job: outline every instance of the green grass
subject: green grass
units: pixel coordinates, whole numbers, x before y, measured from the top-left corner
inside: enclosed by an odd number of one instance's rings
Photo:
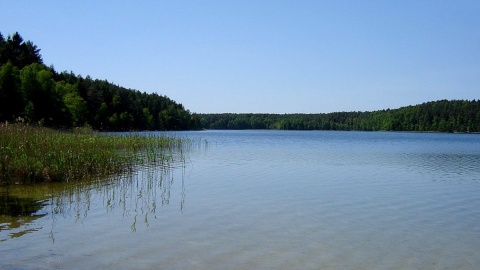
[[[131,135],[113,135],[97,134],[90,130],[84,129],[67,132],[32,126],[15,124],[0,124],[0,184],[19,183],[29,183],[49,181],[68,181],[87,178],[106,176],[127,171],[140,164],[144,164],[164,166],[173,161],[172,152],[180,150],[189,142],[185,139],[166,137]]]

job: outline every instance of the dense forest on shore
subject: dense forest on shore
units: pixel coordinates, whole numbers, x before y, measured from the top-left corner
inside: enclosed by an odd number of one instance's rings
[[[317,114],[199,114],[202,127],[208,129],[269,129],[292,130],[348,130],[371,131],[411,131],[434,132],[480,132],[480,100],[469,101],[465,100],[441,100],[439,101],[429,102],[414,106],[368,112],[340,112]]]
[[[96,130],[110,131],[133,130],[176,130],[207,129],[262,129],[307,130],[420,131],[445,132],[480,132],[480,100],[444,100],[429,102],[413,106],[368,112],[341,112],[314,114],[192,114],[180,104],[166,97],[155,93],[149,94],[115,85],[105,80],[92,79],[88,76],[83,77],[72,72],[57,72],[53,67],[44,65],[39,49],[30,41],[25,41],[17,32],[6,38],[0,32],[0,122],[26,122],[48,127],[67,128],[83,126],[89,126]]]
[[[83,77],[72,72],[57,72],[52,66],[48,67],[44,64],[38,48],[30,41],[25,41],[17,32],[5,38],[0,32],[0,122],[23,122],[37,124],[48,127],[67,128],[82,126],[90,126],[94,129],[110,131],[123,130],[184,130],[200,128],[198,117],[186,110],[183,105],[175,102],[167,97],[156,94],[149,94],[115,85],[105,80],[92,79],[88,76]]]

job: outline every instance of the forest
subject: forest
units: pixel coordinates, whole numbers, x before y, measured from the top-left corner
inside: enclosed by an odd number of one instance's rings
[[[0,122],[20,122],[65,129],[82,126],[89,126],[96,130],[110,131],[133,130],[179,130],[200,129],[199,118],[184,108],[182,104],[177,103],[167,97],[155,93],[149,94],[131,89],[127,89],[104,80],[93,79],[89,76],[83,77],[72,72],[56,72],[53,66],[48,67],[43,62],[39,48],[30,41],[24,41],[18,32],[5,37],[0,33]]]
[[[18,32],[5,38],[0,32],[0,122],[25,122],[47,127],[66,128],[88,126],[101,131],[148,130],[234,129],[325,130],[400,131],[447,132],[480,132],[480,100],[440,100],[406,107],[368,112],[343,112],[308,114],[194,114],[184,108],[182,104],[155,93],[148,94],[137,90],[127,89],[104,80],[93,79],[89,76],[83,77],[72,72],[56,72],[53,66],[44,66],[39,48],[30,41],[24,41]]]
[[[480,100],[440,100],[432,102],[427,102],[419,105],[403,107],[398,109],[391,109],[368,112],[341,112],[314,114],[200,114],[201,127],[208,129],[269,129],[292,130],[347,130],[370,131],[406,131],[429,132],[480,132]]]

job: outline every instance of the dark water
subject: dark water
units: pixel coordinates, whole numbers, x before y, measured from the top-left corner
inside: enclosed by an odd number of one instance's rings
[[[178,132],[174,135],[201,139],[204,143],[185,152],[185,162],[177,163],[171,169],[144,167],[130,174],[102,180],[77,183],[14,187],[0,190],[0,269],[87,269],[92,268],[115,269],[480,269],[480,135],[358,132],[235,131]]]

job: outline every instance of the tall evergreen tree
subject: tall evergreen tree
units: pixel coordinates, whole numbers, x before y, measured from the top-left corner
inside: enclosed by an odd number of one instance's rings
[[[35,63],[43,63],[42,58],[40,54],[40,49],[30,41],[25,42],[18,32],[16,32],[12,35],[8,36],[6,41],[0,32],[0,65],[6,64],[7,62],[11,62],[15,66],[21,69],[26,66]]]
[[[24,106],[24,101],[20,90],[20,86],[19,73],[18,68],[14,66],[10,62],[0,67],[0,122],[6,121],[10,121],[19,116],[23,112]]]

